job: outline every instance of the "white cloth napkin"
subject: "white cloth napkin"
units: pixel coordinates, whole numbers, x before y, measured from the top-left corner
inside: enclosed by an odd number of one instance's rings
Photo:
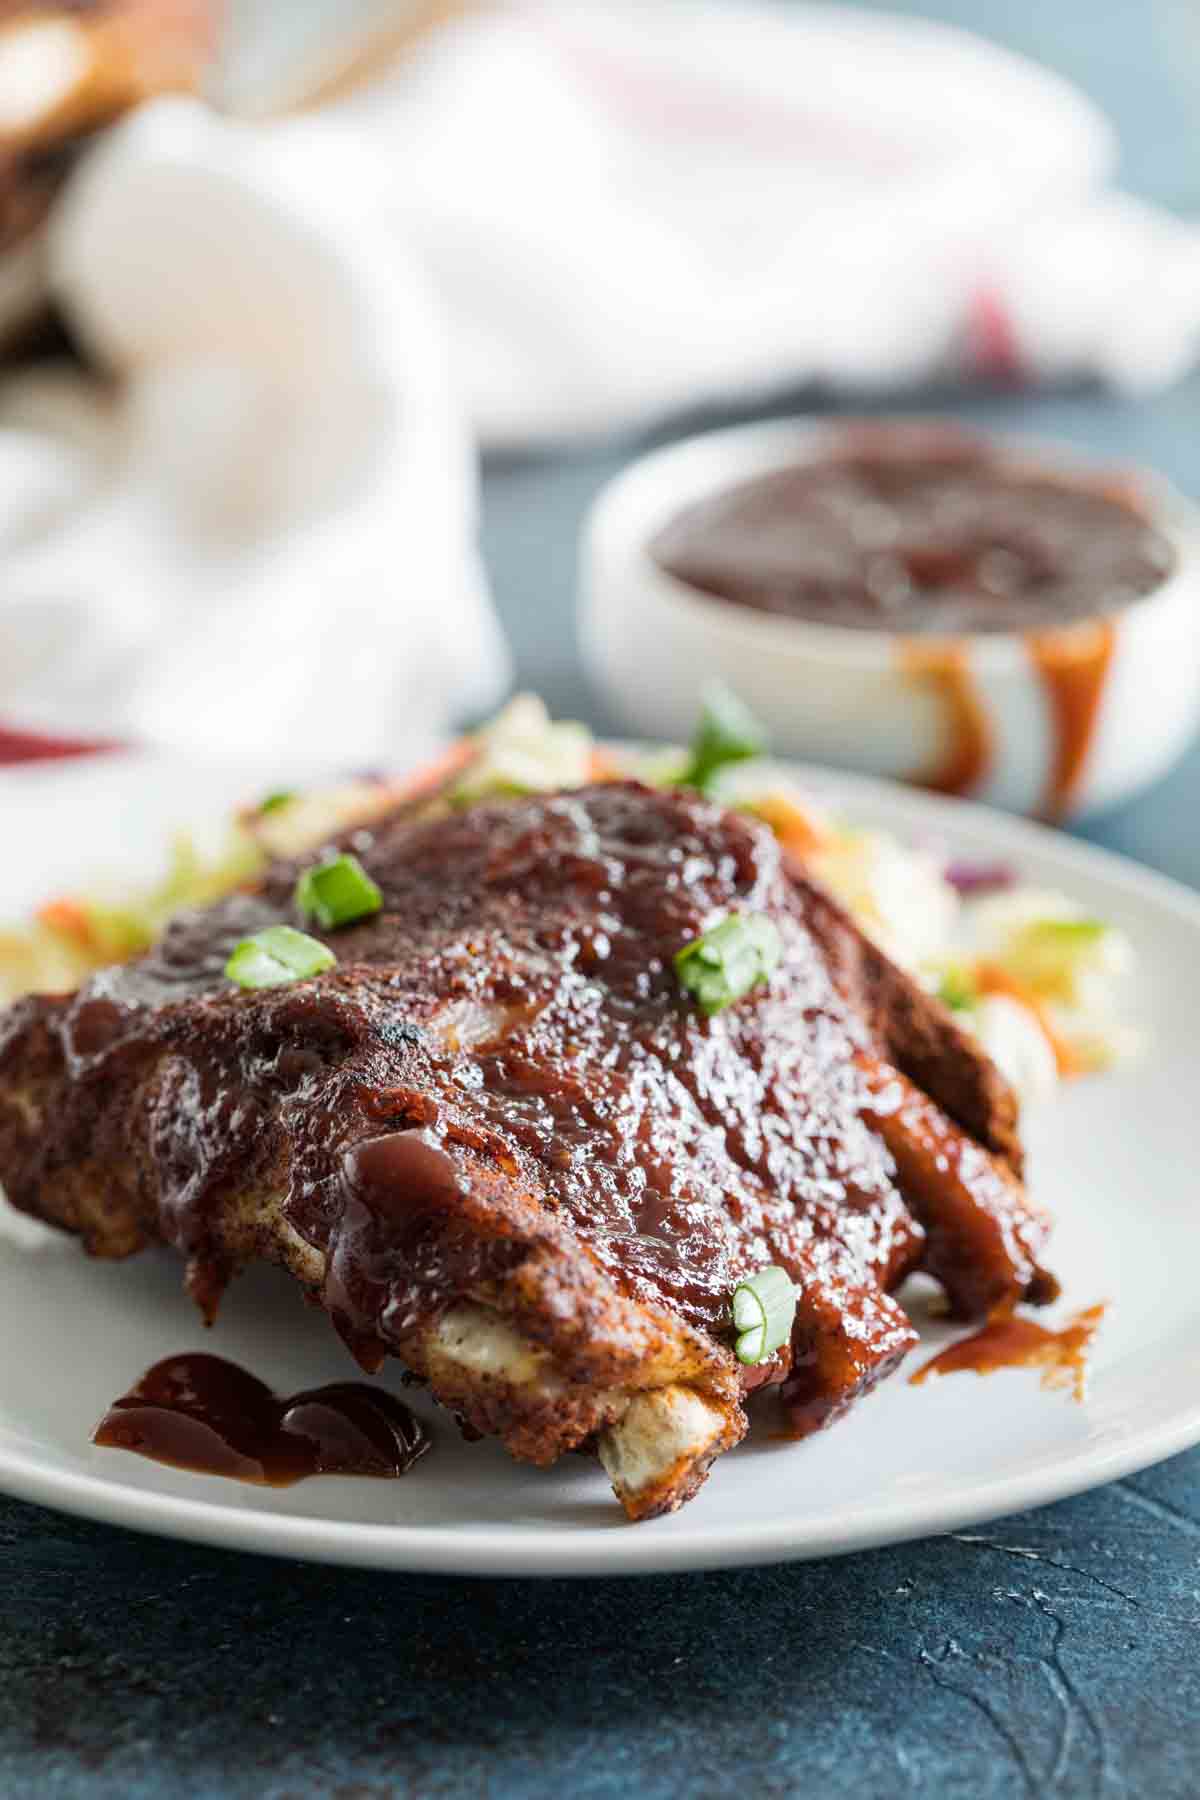
[[[295,126],[280,143],[177,99],[152,105],[113,133],[74,179],[56,218],[50,250],[52,287],[111,384],[63,372],[24,375],[0,389],[0,721],[42,733],[109,737],[239,758],[287,753],[297,769],[358,768],[423,747],[457,715],[492,704],[508,682],[507,656],[476,558],[474,449],[451,388],[442,323],[415,261],[389,253],[357,199],[362,178],[338,147]]]
[[[541,1],[470,19],[325,115],[360,145],[369,145],[393,239],[421,256],[448,312],[457,367],[484,438],[508,443],[632,422],[683,404],[813,379],[848,388],[904,384],[982,363],[993,373],[1053,377],[1090,373],[1133,388],[1168,382],[1184,370],[1200,346],[1200,234],[1152,209],[1104,192],[1116,151],[1109,125],[1083,96],[1053,74],[954,28],[843,7],[672,0]]]

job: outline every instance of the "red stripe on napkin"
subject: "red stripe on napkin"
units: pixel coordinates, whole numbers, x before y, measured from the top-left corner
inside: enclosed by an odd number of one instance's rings
[[[1007,386],[1022,386],[1029,380],[1030,373],[1021,349],[1016,328],[1010,312],[996,289],[988,284],[975,289],[969,301],[967,323],[967,354],[969,363],[985,378]]]
[[[5,728],[0,724],[0,765],[26,764],[41,761],[63,760],[114,751],[124,747],[116,741],[53,737]]]

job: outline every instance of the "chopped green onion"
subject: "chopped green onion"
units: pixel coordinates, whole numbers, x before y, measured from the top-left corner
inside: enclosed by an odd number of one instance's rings
[[[739,1283],[732,1296],[732,1323],[738,1334],[734,1352],[743,1364],[758,1364],[770,1357],[790,1339],[797,1304],[798,1290],[784,1269],[778,1266],[769,1266]]]
[[[938,999],[952,1011],[964,1011],[973,1009],[979,1001],[978,991],[967,969],[958,965],[952,965],[945,969],[937,990]]]
[[[767,746],[765,730],[738,696],[722,683],[713,681],[704,691],[701,715],[692,739],[689,763],[678,778],[679,785],[707,791],[715,774],[724,767],[763,754]]]
[[[694,995],[703,1012],[711,1016],[761,984],[766,983],[781,957],[782,946],[777,927],[763,914],[731,913],[701,936],[683,947],[674,957],[674,968],[681,987]]]
[[[258,816],[265,816],[280,810],[287,806],[297,797],[294,790],[278,790],[268,794],[261,800],[256,809]]]
[[[283,985],[321,973],[336,963],[336,957],[325,945],[289,926],[281,924],[266,928],[240,941],[233,950],[225,966],[225,975],[244,989],[258,989]]]
[[[324,929],[333,929],[379,912],[383,903],[382,892],[353,855],[339,854],[322,864],[306,870],[298,880],[294,899],[301,913]]]

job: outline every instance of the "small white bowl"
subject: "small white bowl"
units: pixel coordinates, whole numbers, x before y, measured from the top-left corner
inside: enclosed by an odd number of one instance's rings
[[[630,730],[653,738],[688,736],[704,680],[719,675],[754,709],[777,752],[964,793],[1010,810],[1064,819],[1112,805],[1152,782],[1180,756],[1200,719],[1200,511],[1158,477],[1121,474],[1176,551],[1177,566],[1159,589],[1101,620],[1078,621],[1048,634],[990,633],[934,640],[778,618],[706,594],[660,568],[649,552],[651,540],[685,507],[758,474],[836,453],[859,423],[842,421],[759,424],[692,438],[640,459],[604,490],[592,509],[583,543],[581,627],[587,664],[613,710]],[[1065,446],[1003,436],[989,441],[1021,465],[1084,486],[1113,476]],[[947,430],[945,423],[928,419],[891,421],[919,441]],[[1090,729],[1072,726],[1068,715],[1091,712]]]

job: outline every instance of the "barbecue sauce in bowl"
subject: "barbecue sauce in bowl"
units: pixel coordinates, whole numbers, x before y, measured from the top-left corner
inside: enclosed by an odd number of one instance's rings
[[[431,1445],[427,1431],[412,1412],[386,1390],[357,1382],[340,1382],[279,1397],[254,1375],[228,1360],[206,1353],[183,1353],[158,1362],[108,1409],[92,1437],[97,1446],[128,1450],[169,1466],[266,1485],[285,1486],[319,1473],[397,1478],[407,1473]]]
[[[855,433],[840,452],[769,472],[724,490],[682,511],[652,540],[651,554],[662,569],[691,587],[730,603],[785,619],[934,640],[979,634],[1042,632],[1113,613],[1160,587],[1176,565],[1171,543],[1144,516],[1135,498],[1110,481],[1061,478],[1006,455],[963,433],[914,434],[900,429]]]
[[[847,430],[829,453],[730,486],[680,511],[651,541],[650,554],[661,569],[696,592],[778,620],[892,636],[896,663],[908,682],[931,697],[941,726],[933,756],[909,771],[909,779],[943,793],[968,794],[982,789],[1002,755],[997,725],[977,674],[973,640],[1015,638],[1044,699],[1052,741],[1037,811],[1053,820],[1067,813],[1081,785],[1116,646],[1116,614],[1159,590],[1177,568],[1175,547],[1149,518],[1133,486],[1110,477],[1061,474],[953,428],[890,425]]]

